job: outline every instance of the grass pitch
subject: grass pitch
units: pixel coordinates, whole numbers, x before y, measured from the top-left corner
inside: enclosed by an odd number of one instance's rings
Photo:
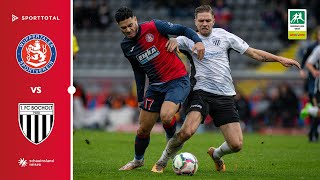
[[[132,179],[137,180],[152,179],[202,179],[255,179],[320,179],[320,143],[309,143],[306,136],[292,136],[244,134],[244,145],[242,151],[238,153],[224,156],[223,159],[225,160],[227,171],[223,173],[219,173],[215,171],[213,162],[206,153],[208,147],[213,146],[218,147],[223,141],[223,136],[219,133],[211,133],[195,134],[184,146],[180,152],[189,152],[195,155],[199,162],[199,168],[197,172],[194,176],[176,176],[171,168],[171,161],[163,174],[152,173],[151,169],[153,165],[159,158],[165,146],[165,134],[152,134],[149,146],[146,151],[145,158],[145,166],[131,171],[118,171],[118,169],[129,161],[133,159],[135,134],[125,133],[112,133],[101,131],[78,130],[74,132],[73,143],[73,180],[84,179],[93,180],[102,179],[106,180],[113,179]]]

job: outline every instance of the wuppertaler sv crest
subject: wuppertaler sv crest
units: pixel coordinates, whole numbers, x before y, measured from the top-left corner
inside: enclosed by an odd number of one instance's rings
[[[19,103],[18,107],[19,109],[19,126],[22,133],[30,142],[37,145],[45,141],[49,136],[52,131],[54,123],[54,103]]]
[[[51,69],[54,64],[57,55],[56,48],[54,44],[47,36],[40,34],[30,34],[22,39],[19,43],[16,52],[16,56],[19,66],[25,71],[31,74],[41,74],[46,72],[50,69]]]

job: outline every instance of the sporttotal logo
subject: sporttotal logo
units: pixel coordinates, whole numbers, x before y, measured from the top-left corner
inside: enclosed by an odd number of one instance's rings
[[[307,13],[306,9],[288,9],[288,39],[292,39],[296,40],[297,39],[306,39],[307,37]]]
[[[46,72],[53,67],[54,64],[56,59],[57,53],[56,48],[52,40],[46,36],[41,34],[30,34],[23,38],[19,43],[17,47],[16,54],[16,58],[20,67],[25,71],[31,74],[41,74]]]
[[[30,142],[36,145],[37,145],[45,141],[49,136],[53,128],[54,122],[54,104],[52,103],[19,103],[19,126],[22,133]]]
[[[60,20],[59,16],[55,15],[23,15],[22,17],[21,15],[21,20],[24,21],[60,21]],[[13,22],[19,19],[19,17],[13,14],[11,16],[12,22]]]
[[[18,17],[12,14],[12,22],[13,22],[19,19]]]

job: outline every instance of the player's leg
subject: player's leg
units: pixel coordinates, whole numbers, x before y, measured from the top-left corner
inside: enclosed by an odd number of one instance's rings
[[[183,144],[194,135],[203,119],[203,117],[199,111],[190,111],[187,115],[187,116],[181,128],[178,133],[171,138],[167,144],[166,148],[163,152],[163,155],[161,159],[160,157],[160,161],[167,163],[167,161],[171,158],[181,149]]]
[[[220,129],[226,141],[218,148],[216,150],[213,156],[219,158],[227,154],[234,153],[239,151],[242,149],[243,139],[242,130],[239,122],[232,122],[234,123],[230,123],[220,126]]]
[[[208,153],[215,163],[216,169],[218,171],[225,171],[226,167],[222,158],[224,155],[240,151],[242,147],[242,143],[243,139],[242,132],[240,124],[240,120],[238,112],[235,106],[234,100],[232,96],[228,96],[212,95],[212,100],[210,106],[210,113],[209,113],[214,120],[214,124],[219,127],[225,139],[225,141],[218,148],[210,147]]]
[[[315,129],[314,127],[315,131],[314,135],[316,143],[318,140],[319,142],[319,137],[318,128],[320,124],[320,118],[316,118],[315,127],[314,125]]]
[[[175,104],[174,102],[168,101],[164,101],[161,108],[160,116],[161,122],[162,120],[163,127],[166,133],[166,138],[169,139],[173,136],[176,130],[176,120],[175,116],[176,112],[178,112],[180,105],[181,104]]]
[[[183,77],[179,78],[171,81],[167,83],[165,88],[163,88],[163,91],[165,91],[165,96],[164,101],[161,107],[160,116],[163,126],[166,132],[166,135],[168,139],[172,137],[174,134],[176,130],[176,123],[175,114],[178,112],[181,105],[186,99],[190,91],[190,81],[187,75]]]
[[[139,120],[139,126],[135,139],[135,146],[134,144],[135,149],[135,153],[134,160],[130,161],[118,170],[131,170],[140,167],[144,165],[144,155],[145,151],[149,144],[150,140],[150,134],[153,127],[155,123],[159,116],[159,112],[149,112],[142,109],[140,113]]]
[[[313,103],[311,104],[312,103],[307,103],[303,109],[301,110],[300,114],[300,118],[304,119],[305,118],[309,115],[313,117],[320,117],[320,113],[319,108],[320,103],[317,102],[320,102],[320,92],[319,92],[315,93],[315,94],[313,98]]]
[[[178,133],[173,136],[168,142],[165,149],[162,154],[160,158],[153,167],[151,171],[158,173],[162,173],[168,162],[170,158],[172,158],[178,151],[182,149],[184,142],[188,140],[196,131],[200,124],[202,120],[202,117],[199,111],[191,111],[187,116],[181,128]]]
[[[183,143],[185,142],[193,136],[197,130],[199,126],[203,120],[204,119],[203,117],[199,111],[192,111],[188,113],[186,119],[181,128],[177,134],[178,141],[179,141]]]
[[[317,142],[318,140],[319,135],[318,132],[318,128],[320,121],[320,114],[319,110],[320,102],[319,104],[320,100],[320,94],[318,90],[317,92],[314,96],[314,106],[319,109],[317,111],[317,116],[313,116],[310,127],[312,136],[311,137],[310,141],[314,141]]]
[[[182,147],[184,142],[188,140],[196,131],[200,124],[203,120],[204,119],[202,113],[206,114],[208,113],[207,111],[203,111],[202,109],[206,110],[207,109],[204,103],[197,92],[192,92],[189,96],[189,101],[191,105],[187,105],[192,107],[186,111],[187,114],[186,119],[178,133],[171,138],[168,142],[165,149],[162,154],[160,158],[155,165],[154,165],[152,170],[153,172],[162,173],[164,168],[166,167],[168,160],[174,156]]]
[[[141,111],[140,110],[139,122],[139,126],[135,140],[135,155],[134,160],[127,163],[126,165],[119,169],[120,170],[130,170],[139,167],[143,166],[144,162],[144,155],[145,151],[149,144],[150,138],[150,133],[154,125],[159,117],[160,108],[164,98],[164,94],[158,91],[157,87],[149,86],[146,92],[145,98],[143,104],[140,105]]]
[[[308,134],[309,138],[309,142],[317,142],[318,140],[318,135],[319,137],[318,131],[318,127],[320,119],[320,118],[310,117],[311,122],[310,125],[310,130]]]
[[[234,123],[230,123],[220,126],[220,129],[226,141],[221,144],[218,148],[210,147],[208,151],[208,153],[215,163],[216,170],[224,172],[226,168],[225,164],[222,158],[225,155],[237,152],[241,150],[242,148],[242,143],[243,139],[241,127],[239,122],[232,122]]]

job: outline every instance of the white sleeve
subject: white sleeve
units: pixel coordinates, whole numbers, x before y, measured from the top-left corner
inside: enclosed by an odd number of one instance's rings
[[[234,34],[230,33],[226,31],[225,30],[226,36],[230,44],[230,47],[235,50],[242,54],[249,48],[249,45],[243,40],[239,37]]]
[[[318,61],[320,60],[320,45],[318,45],[312,52],[310,56],[308,58],[306,62],[307,63],[314,64]]]
[[[191,41],[193,44],[195,43],[186,37],[184,36],[179,36],[175,39],[177,40],[179,49],[184,50],[190,51],[190,46],[189,48]]]

